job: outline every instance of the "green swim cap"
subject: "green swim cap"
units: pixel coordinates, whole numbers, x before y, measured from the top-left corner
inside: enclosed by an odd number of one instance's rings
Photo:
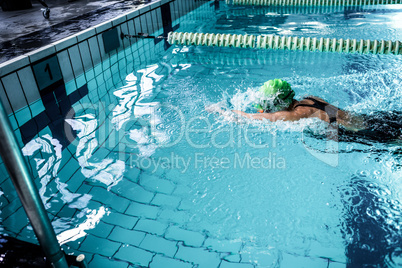
[[[295,93],[291,88],[290,84],[283,80],[279,79],[273,79],[275,80],[270,80],[264,83],[259,90],[262,94],[260,101],[257,105],[257,109],[260,109],[264,111],[272,111],[276,110],[276,111],[285,109],[289,107],[293,100]]]

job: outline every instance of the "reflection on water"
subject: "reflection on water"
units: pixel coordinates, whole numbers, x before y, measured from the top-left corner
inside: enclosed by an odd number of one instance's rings
[[[122,178],[125,168],[125,163],[120,160],[116,160],[111,158],[107,158],[99,160],[92,159],[93,154],[99,145],[96,136],[96,130],[98,126],[98,119],[90,114],[78,116],[74,119],[68,119],[64,120],[77,132],[78,145],[77,145],[75,154],[79,164],[81,167],[81,171],[84,176],[92,180],[98,181],[106,185],[109,189],[118,183]]]
[[[153,154],[160,143],[162,143],[168,139],[167,134],[155,127],[161,123],[161,119],[156,111],[157,108],[160,104],[160,102],[154,100],[160,91],[160,87],[157,86],[161,83],[161,79],[165,77],[157,73],[162,67],[156,64],[137,71],[137,73],[140,77],[138,85],[138,98],[133,108],[133,113],[131,118],[134,120],[141,120],[141,127],[129,130],[129,139],[135,142],[139,151],[139,156],[144,157],[149,157]]]
[[[94,229],[101,219],[106,213],[106,210],[103,206],[96,210],[85,209],[76,217],[80,218],[83,217],[83,221],[75,227],[70,229],[66,228],[68,223],[60,219],[57,220],[52,223],[55,229],[56,233],[58,233],[57,238],[60,244],[62,245],[69,242],[74,241],[78,239],[87,235],[87,230]],[[60,233],[57,231],[63,231]]]
[[[330,258],[336,261],[345,261],[345,244],[347,261],[352,265],[362,262],[369,251],[373,264],[381,264],[396,258],[399,253],[399,199],[387,194],[394,185],[372,186],[363,178],[351,175],[357,169],[384,169],[383,178],[395,173],[395,169],[385,169],[383,161],[384,155],[395,149],[381,144],[359,144],[352,142],[341,143],[335,165],[327,165],[324,160],[309,153],[307,146],[326,149],[323,141],[316,138],[307,141],[299,133],[308,128],[316,135],[324,133],[327,125],[314,119],[306,119],[296,123],[286,122],[234,122],[224,117],[207,113],[204,106],[218,103],[219,108],[247,110],[255,100],[253,93],[265,80],[282,77],[293,86],[299,99],[306,95],[316,95],[338,104],[343,108],[360,112],[369,112],[371,108],[401,110],[401,82],[398,77],[402,70],[396,61],[382,67],[382,58],[367,56],[351,57],[343,55],[325,55],[325,60],[314,62],[318,55],[289,52],[239,52],[210,54],[211,48],[176,49],[172,53],[171,60],[148,65],[124,77],[125,85],[109,91],[116,104],[98,106],[107,107],[97,112],[90,109],[80,112],[65,121],[76,133],[74,160],[86,182],[96,182],[109,190],[125,180],[126,156],[131,154],[140,159],[158,160],[167,159],[162,179],[172,180],[183,190],[174,193],[183,200],[183,211],[190,216],[182,224],[187,228],[205,232],[212,238],[237,240],[243,243],[245,252],[257,249],[264,254],[279,256],[283,252],[305,256]],[[40,193],[47,207],[51,207],[56,199],[80,210],[74,221],[74,229],[70,220],[58,219],[55,224],[61,241],[72,241],[85,235],[86,231],[94,227],[107,212],[107,208],[90,209],[86,207],[92,196],[68,192],[66,182],[69,178],[57,178],[63,154],[60,143],[48,134],[31,141],[24,148],[24,155],[33,156],[40,150],[42,158],[35,158],[36,168],[41,181]],[[195,152],[207,159],[229,159],[247,156],[264,159],[271,163],[265,168],[217,168],[203,162],[197,168],[194,164]],[[176,160],[190,163],[183,173],[173,168]],[[377,146],[377,158],[365,163],[364,157],[372,154]],[[280,168],[275,168],[274,160],[283,160]],[[173,151],[176,158],[168,160]],[[333,65],[327,69],[328,62]]]
[[[86,178],[85,183],[91,185],[95,181],[109,190],[121,181],[126,170],[126,151],[120,151],[120,155],[108,155],[116,148],[121,149],[120,142],[116,137],[124,137],[121,141],[128,154],[134,148],[140,157],[150,157],[158,147],[158,144],[162,144],[168,141],[170,135],[162,128],[157,127],[162,121],[155,109],[160,106],[160,102],[154,100],[160,91],[161,80],[166,75],[158,75],[157,72],[166,73],[167,68],[162,65],[155,64],[127,75],[125,79],[126,84],[112,93],[119,100],[116,105],[112,104],[108,106],[102,102],[85,104],[81,107],[90,107],[86,110],[77,105],[75,113],[70,113],[65,122],[76,134],[69,136],[77,139],[72,140],[68,150],[74,150],[72,159],[63,159],[63,151],[68,149],[61,145],[59,141],[48,134],[43,135],[28,142],[22,150],[25,156],[32,157],[41,185],[39,192],[46,208],[53,212],[52,205],[56,209],[63,206],[59,204],[67,204],[69,208],[79,210],[73,219],[61,217],[53,220],[53,224],[61,244],[76,240],[86,235],[87,230],[95,228],[99,221],[106,213],[106,209],[102,206],[96,209],[89,209],[88,205],[92,197],[89,193],[73,193],[68,188],[68,182],[71,178],[59,177],[62,160],[74,163],[79,167],[78,171]],[[72,164],[61,168],[69,169],[73,168],[74,164]],[[56,215],[59,211],[54,211]]]
[[[32,156],[38,151],[40,151],[40,157],[36,157],[34,158],[41,185],[39,192],[46,209],[49,209],[56,199],[60,198],[64,203],[69,204],[69,207],[73,208],[82,209],[86,207],[91,196],[87,194],[82,194],[71,193],[67,188],[67,184],[62,182],[70,178],[59,178],[58,175],[59,168],[62,156],[62,147],[58,140],[52,138],[49,134],[35,139],[26,144],[22,151],[25,156]],[[51,184],[56,183],[55,189]],[[53,198],[53,203],[49,201]]]
[[[400,21],[401,5],[366,5],[360,6],[356,6],[284,6],[229,6],[216,13],[216,21],[214,24],[206,23],[199,25],[199,32],[223,31],[228,32],[245,32],[248,34],[272,34],[316,37],[343,38],[379,40],[401,40],[401,31],[402,25]]]
[[[348,267],[399,267],[402,255],[402,217],[401,213],[402,205],[396,195],[395,191],[372,180],[372,178],[362,175],[351,177],[349,184],[339,187],[344,208],[343,225],[342,231],[345,239],[346,247],[346,255],[348,259]]]
[[[132,115],[133,108],[136,100],[138,99],[139,93],[136,85],[137,81],[137,77],[133,74],[129,74],[126,78],[126,85],[125,85],[112,93],[119,99],[119,102],[113,110],[113,117],[111,121],[114,125],[117,130],[120,130],[124,123],[128,121]]]
[[[356,179],[348,180],[358,167],[368,170],[385,169],[383,177],[394,176],[399,171],[394,167],[398,161],[393,153],[401,146],[397,144],[386,144],[380,137],[375,142],[357,143],[355,139],[340,143],[336,156],[340,163],[332,167],[323,164],[323,159],[315,159],[306,153],[307,148],[300,148],[300,138],[297,133],[308,128],[315,134],[320,134],[326,125],[304,120],[297,123],[249,123],[260,132],[255,136],[267,136],[276,131],[279,137],[276,148],[269,148],[264,151],[258,151],[244,143],[241,147],[219,150],[208,148],[201,151],[206,155],[217,157],[239,153],[249,153],[263,157],[268,150],[286,159],[286,171],[277,170],[237,169],[230,170],[212,169],[203,170],[202,174],[190,169],[194,175],[188,184],[190,192],[182,196],[190,200],[190,219],[186,226],[207,230],[211,236],[229,239],[240,239],[247,245],[274,248],[271,253],[278,249],[297,254],[318,257],[327,257],[339,261],[345,261],[345,243],[347,247],[346,259],[352,266],[364,260],[364,253],[360,252],[362,241],[374,246],[373,265],[389,262],[389,254],[395,262],[400,249],[382,237],[386,234],[399,242],[400,233],[392,231],[395,226],[389,223],[390,219],[399,221],[397,211],[386,220],[371,219],[367,224],[344,225],[343,210],[356,209],[355,214],[347,217],[354,218],[370,206],[369,198],[376,198],[376,194],[367,194],[367,184],[363,183],[354,199],[354,203],[345,203],[338,188],[352,190]],[[263,61],[247,54],[219,54],[214,61],[215,54],[197,54],[195,50],[186,55],[179,55],[180,63],[192,63],[194,70],[213,61],[219,66],[212,71],[216,78],[203,77],[204,84],[190,83],[200,95],[192,95],[193,106],[198,104],[201,94],[205,94],[209,109],[234,109],[247,110],[253,101],[253,93],[266,79],[283,78],[293,86],[299,99],[306,95],[316,95],[335,103],[344,109],[373,115],[375,111],[402,110],[400,58],[340,55],[328,56],[327,63],[331,61],[331,68],[320,65],[323,61],[314,62],[311,67],[302,61],[296,61],[291,52],[277,52],[276,56],[265,52]],[[231,118],[224,115],[207,116],[214,129],[233,126]],[[178,103],[185,102],[175,95],[178,90],[171,86],[168,101]],[[368,235],[367,241],[363,238],[349,240],[350,236],[344,234],[351,230],[363,236]],[[313,148],[325,148],[324,141],[316,138],[311,141]],[[194,116],[203,109],[205,103],[194,112],[190,110],[188,117]],[[391,161],[383,161],[387,157],[393,158],[393,168],[383,167]],[[384,182],[384,189],[393,189],[397,185]],[[396,136],[401,130],[398,126],[390,129]],[[219,137],[225,141],[231,137],[229,132]],[[247,125],[234,125],[235,133]],[[368,163],[362,161],[367,154],[373,156]],[[180,77],[171,77],[178,83],[185,81]],[[202,142],[214,136],[207,134]],[[280,63],[281,56],[289,61]],[[388,248],[388,253],[384,253],[383,247]],[[376,177],[377,181],[383,181],[382,177]],[[241,61],[248,64],[241,67]],[[303,54],[307,58],[315,56]],[[382,233],[375,230],[386,229]]]

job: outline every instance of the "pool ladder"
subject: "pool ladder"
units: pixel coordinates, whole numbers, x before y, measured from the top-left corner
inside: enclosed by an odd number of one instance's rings
[[[86,262],[84,254],[77,257],[71,255],[65,255],[58,242],[52,225],[45,209],[38,191],[26,164],[25,160],[19,147],[19,144],[10,123],[1,100],[0,103],[0,154],[8,173],[31,224],[37,238],[47,259],[54,268],[67,268],[71,265],[81,268],[86,268]]]
[[[211,46],[222,47],[246,48],[267,49],[273,49],[309,51],[334,52],[370,54],[391,54],[398,55],[402,54],[402,47],[400,41],[382,40],[363,40],[349,39],[297,37],[272,35],[258,35],[260,36],[248,35],[225,34],[203,33],[169,32],[167,40],[170,44],[177,45]]]

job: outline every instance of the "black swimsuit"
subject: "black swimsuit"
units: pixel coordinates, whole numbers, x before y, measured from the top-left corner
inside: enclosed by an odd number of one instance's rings
[[[314,98],[310,97],[306,97],[305,99],[311,100],[315,103],[311,104],[306,104],[300,103],[302,104],[296,104],[294,107],[294,109],[299,106],[306,107],[310,107],[318,109],[323,111],[328,114],[329,118],[329,123],[332,123],[337,121],[337,113],[339,109],[336,107],[327,103],[325,103]]]
[[[358,131],[354,131],[348,130],[342,127],[338,128],[338,140],[346,142],[357,142],[367,144],[368,141],[378,142],[397,141],[401,142],[402,138],[402,112],[398,111],[392,111],[388,112],[376,112],[368,115],[362,114],[360,116],[363,120],[365,122],[366,128]],[[330,123],[336,122],[337,112],[340,110],[334,106],[311,97],[307,97],[304,99],[312,100],[314,104],[297,104],[293,107],[295,108],[299,106],[316,108],[325,112],[328,114]]]
[[[339,127],[339,133],[340,141],[349,141],[362,142],[363,140],[370,141],[377,141],[381,142],[392,141],[392,140],[402,142],[402,112],[398,111],[391,111],[389,112],[375,112],[368,115],[364,114],[360,115],[367,126],[367,128],[356,132],[347,130]]]

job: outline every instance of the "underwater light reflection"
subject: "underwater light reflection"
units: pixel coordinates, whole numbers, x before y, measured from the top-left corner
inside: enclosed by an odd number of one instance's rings
[[[98,120],[92,115],[87,115],[85,116],[81,116],[74,119],[66,119],[66,122],[77,132],[77,136],[79,140],[75,154],[80,165],[82,174],[86,177],[100,182],[108,186],[109,189],[117,184],[123,178],[123,174],[125,170],[125,164],[123,161],[110,158],[99,159],[95,159],[92,157],[99,145],[96,135],[96,131],[98,126]],[[99,129],[99,132],[110,130]]]
[[[33,156],[38,151],[42,152],[39,154],[42,158],[35,157],[36,166],[41,185],[39,192],[46,209],[50,208],[52,203],[48,201],[59,194],[61,199],[65,203],[69,204],[70,207],[77,208],[85,208],[91,198],[89,194],[78,194],[70,192],[67,188],[67,184],[62,182],[58,176],[62,156],[61,151],[61,145],[58,140],[52,138],[50,135],[46,134],[31,141],[23,147],[22,151],[25,156]],[[54,178],[58,192],[51,187],[49,187],[49,183],[52,183]]]
[[[87,218],[83,222],[76,227],[65,231],[57,235],[57,238],[60,244],[62,245],[69,242],[74,241],[78,239],[87,235],[87,230],[94,229],[101,219],[106,213],[106,210],[103,206],[96,210],[91,210],[89,209],[84,212],[88,214],[86,216]]]

